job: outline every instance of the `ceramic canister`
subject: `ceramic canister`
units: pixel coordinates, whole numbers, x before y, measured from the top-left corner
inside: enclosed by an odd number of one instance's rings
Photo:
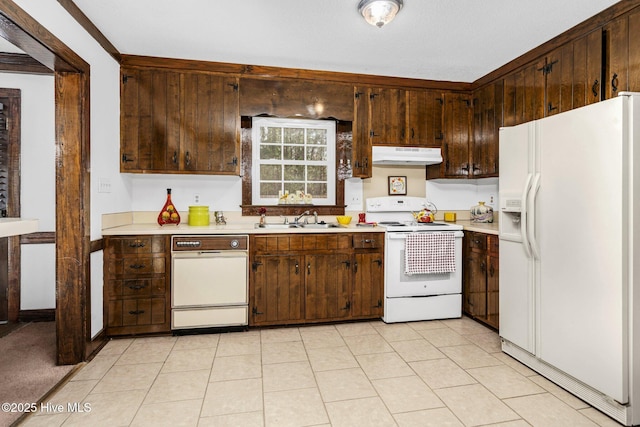
[[[471,222],[486,223],[493,223],[493,207],[485,205],[485,201],[480,201],[478,205],[472,207],[470,211],[471,217]]]
[[[209,206],[189,206],[188,224],[191,226],[208,226],[210,223],[210,219]]]

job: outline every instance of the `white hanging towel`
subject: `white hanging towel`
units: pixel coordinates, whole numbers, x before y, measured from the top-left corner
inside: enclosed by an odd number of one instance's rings
[[[456,267],[455,258],[455,240],[454,233],[448,232],[417,232],[415,233],[410,233],[405,240],[405,274],[409,275],[420,274],[445,273],[454,272]]]

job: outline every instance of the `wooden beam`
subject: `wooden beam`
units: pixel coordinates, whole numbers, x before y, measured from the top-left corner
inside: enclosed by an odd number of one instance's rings
[[[84,360],[86,343],[89,339],[90,309],[88,289],[90,289],[90,247],[89,224],[90,219],[89,194],[89,125],[88,75],[81,73],[62,73],[57,71],[55,81],[56,147],[56,210],[65,214],[56,216],[56,307],[58,307],[56,322],[58,345],[57,364],[74,364]]]
[[[19,53],[0,53],[0,71],[4,72],[48,75],[52,75],[55,73],[28,55]]]
[[[420,89],[435,89],[461,91],[470,90],[471,83],[415,79],[336,72],[274,67],[192,60],[129,55],[122,55],[121,66],[196,71],[209,72],[225,74],[234,74],[240,77],[289,78],[300,80],[305,80],[366,85]]]
[[[119,63],[121,60],[121,54],[111,43],[107,38],[94,24],[78,7],[72,0],[57,0],[61,5],[104,49],[108,53]]]
[[[54,244],[56,240],[56,232],[36,232],[34,233],[26,234],[20,236],[20,244]]]
[[[88,71],[90,66],[74,52],[11,0],[0,0],[0,36],[13,44],[51,70],[71,72]]]

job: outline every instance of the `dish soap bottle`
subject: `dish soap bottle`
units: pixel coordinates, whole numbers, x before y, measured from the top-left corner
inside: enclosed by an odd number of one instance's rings
[[[171,196],[171,190],[170,187],[167,191],[167,198],[165,203],[163,207],[158,216],[157,221],[159,225],[172,224],[178,225],[180,222],[180,216],[172,201]]]

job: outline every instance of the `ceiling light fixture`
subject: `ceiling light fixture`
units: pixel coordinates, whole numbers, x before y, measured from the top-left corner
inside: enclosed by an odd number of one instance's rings
[[[403,0],[361,0],[358,5],[358,10],[369,24],[376,26],[379,28],[392,21],[403,6]]]

